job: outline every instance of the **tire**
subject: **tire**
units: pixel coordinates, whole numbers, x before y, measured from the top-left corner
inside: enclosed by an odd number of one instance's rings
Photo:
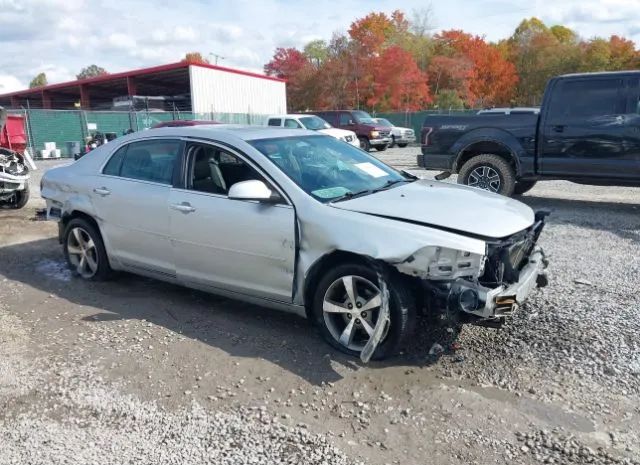
[[[513,195],[521,195],[531,190],[537,183],[537,181],[533,180],[528,180],[530,181],[521,180],[523,181],[518,181],[516,182],[514,190]]]
[[[398,145],[397,143],[398,147],[403,148],[407,147],[408,144],[406,143],[398,143]]]
[[[30,190],[28,182],[25,184],[25,188],[21,191],[16,191],[15,196],[15,202],[12,207],[16,209],[21,209],[26,206],[30,196]]]
[[[327,271],[319,282],[314,294],[311,314],[323,337],[332,347],[344,353],[354,356],[359,356],[368,339],[365,323],[369,326],[369,330],[375,327],[379,306],[373,306],[371,311],[366,311],[366,303],[372,300],[379,290],[378,276],[372,267],[361,264],[353,263],[340,265]],[[414,331],[417,316],[415,300],[405,284],[397,277],[384,271],[383,276],[389,290],[390,325],[384,338],[373,354],[373,359],[380,360],[396,354]],[[350,282],[354,283],[356,302],[365,309],[362,314],[352,314],[347,307],[350,300],[345,287]],[[340,342],[340,335],[344,335],[350,323],[351,325],[350,337],[343,342]],[[344,309],[346,312],[324,312],[325,302],[334,310]]]
[[[391,137],[391,141],[389,145],[388,144],[388,148],[392,148],[396,145],[395,136],[392,135]]]
[[[385,151],[388,147],[387,145],[383,145],[381,146],[375,146],[376,150],[381,152]]]
[[[498,155],[490,154],[482,154],[473,157],[465,163],[459,171],[458,178],[458,183],[486,190],[506,196],[513,195],[516,181],[514,169],[508,161]]]
[[[369,152],[371,150],[371,146],[368,139],[365,137],[359,137],[360,144],[360,148],[365,151]]]
[[[103,241],[99,232],[93,224],[82,218],[73,218],[67,225],[63,237],[63,250],[65,258],[73,274],[89,281],[100,281],[108,279],[112,274],[112,270],[109,264]],[[82,266],[82,256],[86,257]],[[94,263],[93,267],[90,263]]]

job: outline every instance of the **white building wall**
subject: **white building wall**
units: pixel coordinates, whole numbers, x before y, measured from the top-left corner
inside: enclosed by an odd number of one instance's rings
[[[192,65],[189,67],[192,107],[192,111],[196,113],[203,113],[218,114],[222,113],[267,115],[272,114],[286,114],[286,88],[284,82],[209,68]]]

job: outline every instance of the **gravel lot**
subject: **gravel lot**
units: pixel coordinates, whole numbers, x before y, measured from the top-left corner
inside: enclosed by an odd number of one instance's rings
[[[54,224],[35,220],[35,210],[44,204],[36,195],[25,210],[0,212],[0,464],[117,463],[161,464],[174,463],[437,464],[640,463],[640,259],[640,189],[581,186],[565,182],[538,183],[522,200],[533,207],[551,209],[552,215],[540,241],[550,257],[550,286],[535,293],[528,304],[501,330],[467,326],[455,337],[422,321],[418,336],[399,358],[365,365],[330,349],[304,319],[130,275],[123,275],[108,283],[86,283],[72,278],[65,268]],[[430,178],[436,172],[414,171],[417,148],[393,149],[373,154],[393,165]],[[435,342],[443,347],[444,353],[428,355]],[[67,162],[40,162],[40,173],[51,166]]]

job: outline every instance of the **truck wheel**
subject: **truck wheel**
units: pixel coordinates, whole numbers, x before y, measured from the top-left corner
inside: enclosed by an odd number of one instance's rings
[[[491,154],[482,154],[473,157],[464,164],[459,172],[457,183],[479,188],[510,197],[513,194],[516,182],[514,169],[509,162],[497,155]]]
[[[396,145],[395,136],[392,135],[391,137],[391,141],[389,145],[388,144],[388,148],[392,148]]]
[[[25,182],[25,188],[21,191],[17,191],[15,194],[15,202],[13,206],[16,209],[20,209],[26,206],[30,196],[29,184]]]
[[[360,144],[360,148],[365,151],[369,152],[371,148],[369,141],[366,137],[359,137]]]
[[[406,143],[398,143],[398,145],[397,143],[398,147],[403,148],[407,147],[408,144]]]
[[[517,181],[515,185],[514,191],[513,195],[521,195],[531,190],[537,183],[538,182],[534,180],[530,180],[528,181],[523,180],[521,181]]]
[[[381,151],[379,152],[385,151],[388,147],[387,145],[383,145],[381,146],[377,146],[375,147],[377,151]]]
[[[376,324],[381,304],[381,294],[378,274],[369,266],[357,263],[339,265],[329,270],[319,282],[314,294],[312,310],[313,318],[323,337],[331,346],[349,355],[359,356],[370,337]],[[390,323],[385,336],[373,354],[373,358],[379,360],[397,353],[414,331],[417,315],[414,297],[404,282],[395,276],[383,272],[381,278],[385,280],[389,293],[389,301]]]

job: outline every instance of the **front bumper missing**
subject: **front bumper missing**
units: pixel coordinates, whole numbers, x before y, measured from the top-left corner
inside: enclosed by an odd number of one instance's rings
[[[544,287],[547,283],[545,270],[548,264],[543,251],[540,247],[536,247],[530,255],[528,263],[520,272],[518,281],[507,286],[503,285],[493,289],[477,284],[465,282],[459,286],[463,288],[470,289],[477,291],[479,304],[475,309],[463,310],[467,313],[483,319],[499,319],[512,315],[526,300],[535,287]]]

